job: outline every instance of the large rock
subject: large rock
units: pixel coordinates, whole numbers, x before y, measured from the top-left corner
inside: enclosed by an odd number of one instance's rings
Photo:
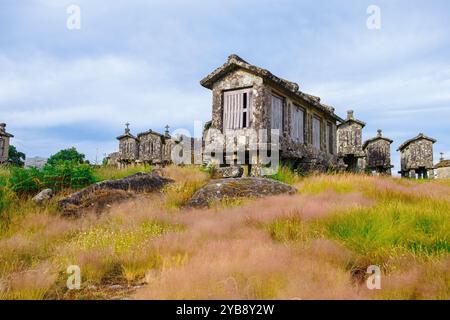
[[[66,214],[75,214],[78,208],[82,209],[85,208],[90,207],[98,209],[100,207],[95,204],[99,203],[101,208],[107,206],[108,202],[116,202],[131,197],[135,193],[153,192],[159,190],[167,184],[174,181],[164,177],[162,177],[155,173],[138,173],[122,179],[104,181],[94,184],[74,193],[58,202],[59,208]]]
[[[195,193],[188,203],[188,206],[193,207],[206,207],[210,204],[225,198],[229,198],[233,199],[238,198],[256,198],[281,194],[292,194],[296,193],[296,189],[286,184],[270,179],[255,177],[244,177],[246,178],[224,179],[214,180],[210,182]]]
[[[215,170],[213,177],[214,179],[229,178],[238,178],[243,176],[244,170],[241,166],[231,166],[227,167],[220,167]]]
[[[35,196],[33,197],[33,201],[39,204],[43,203],[43,202],[51,199],[53,195],[53,193],[52,189],[44,189]]]

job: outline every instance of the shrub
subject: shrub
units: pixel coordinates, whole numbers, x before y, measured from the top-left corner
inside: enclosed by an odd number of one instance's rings
[[[12,167],[11,170],[11,175],[9,179],[9,183],[13,191],[19,194],[30,194],[34,193],[38,191],[42,188],[43,184],[42,182],[43,178],[42,172],[36,168],[28,168],[26,169],[18,167]]]
[[[87,164],[80,164],[69,161],[65,161],[52,165],[45,165],[42,171],[43,179],[43,183],[46,188],[50,188],[56,191],[58,191],[69,188],[76,189],[85,187],[95,182],[95,179],[92,168]]]
[[[10,145],[9,148],[9,153],[8,163],[9,163],[14,166],[24,167],[26,156],[23,152],[19,152],[16,148],[15,146]]]
[[[59,164],[57,163],[69,161],[70,162],[74,162],[80,164],[85,163],[85,155],[81,153],[79,153],[75,147],[71,147],[73,148],[65,149],[60,151],[54,155],[53,155],[48,159],[47,164],[52,165]]]
[[[63,161],[52,165],[47,164],[43,169],[31,168],[12,168],[9,183],[13,191],[19,194],[33,194],[44,188],[50,188],[55,191],[60,191],[67,188],[79,189],[89,185],[95,182],[95,180],[92,169],[88,164],[80,164],[68,161]]]

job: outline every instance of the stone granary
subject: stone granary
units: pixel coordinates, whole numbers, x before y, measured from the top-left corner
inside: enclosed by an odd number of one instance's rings
[[[363,122],[354,118],[353,110],[349,110],[347,113],[347,119],[338,125],[337,132],[337,137],[338,155],[343,161],[346,166],[346,170],[350,172],[364,172],[366,165],[366,155],[363,150],[362,135],[362,129],[367,125]]]
[[[12,134],[6,132],[6,124],[4,123],[0,123],[0,164],[3,164],[7,162],[9,157],[9,151],[10,139],[14,137]]]
[[[442,152],[441,155],[439,163],[436,164],[434,168],[435,178],[438,179],[450,179],[450,161],[449,159],[445,160]]]
[[[391,165],[390,148],[391,143],[392,144],[393,140],[382,136],[382,131],[378,128],[376,137],[366,140],[363,145],[363,149],[366,155],[366,170],[370,172],[375,175],[381,174],[382,175],[391,175],[391,169],[394,167]]]
[[[338,165],[336,138],[336,130],[338,123],[344,121],[336,115],[333,107],[321,103],[320,98],[305,93],[299,90],[299,85],[276,76],[267,70],[250,64],[236,55],[230,55],[224,65],[215,70],[204,78],[200,83],[204,87],[212,90],[212,120],[208,127],[227,136],[227,140],[244,136],[248,138],[248,134],[255,130],[279,129],[280,135],[280,160],[293,160],[301,170],[307,172],[312,170],[325,171]],[[260,169],[258,159],[249,159],[249,147],[247,143],[245,147],[246,155],[245,164],[249,164],[249,171],[251,175],[260,175]],[[233,159],[237,156],[235,151],[230,152],[224,148],[225,159]],[[210,160],[204,154],[203,161],[207,164]]]
[[[120,167],[126,166],[130,164],[152,164],[163,165],[171,162],[171,151],[174,144],[175,143],[169,133],[169,128],[167,125],[164,135],[151,130],[140,133],[136,136],[131,133],[127,122],[124,134],[123,134],[116,138],[119,140],[119,151],[108,156],[109,165],[117,165]]]
[[[433,178],[433,171],[434,167],[433,162],[433,145],[436,141],[435,139],[428,137],[421,132],[419,135],[406,141],[396,150],[401,152],[401,171],[399,171],[402,177],[417,178]]]

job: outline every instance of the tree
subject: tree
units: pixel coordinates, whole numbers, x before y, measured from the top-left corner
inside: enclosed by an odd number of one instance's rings
[[[47,162],[48,165],[55,165],[59,163],[67,161],[72,162],[78,163],[80,164],[85,163],[85,155],[81,153],[79,153],[75,147],[70,148],[62,150],[57,153],[49,158]]]
[[[9,147],[9,154],[8,163],[9,163],[14,166],[23,167],[25,163],[26,155],[23,153],[18,151],[15,146],[11,145]]]

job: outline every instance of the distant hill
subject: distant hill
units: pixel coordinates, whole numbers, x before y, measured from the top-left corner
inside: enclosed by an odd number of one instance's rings
[[[27,158],[25,162],[25,167],[32,167],[41,168],[46,164],[48,159],[47,158],[39,157],[30,157],[32,158]]]

